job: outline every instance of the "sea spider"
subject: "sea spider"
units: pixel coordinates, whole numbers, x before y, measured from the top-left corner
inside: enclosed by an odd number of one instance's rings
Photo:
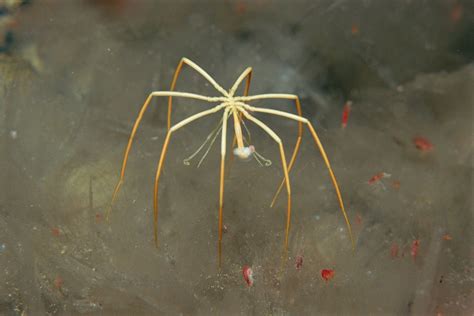
[[[223,114],[219,131],[222,131],[221,140],[221,152],[220,175],[218,234],[218,250],[219,266],[221,262],[223,222],[223,207],[227,125],[228,118],[232,117],[234,122],[234,137],[232,147],[237,143],[234,153],[241,158],[247,158],[255,152],[253,146],[244,146],[244,138],[241,126],[244,118],[260,127],[278,144],[284,176],[271,204],[272,207],[283,186],[286,185],[287,197],[287,214],[284,247],[287,251],[291,217],[291,193],[289,177],[289,173],[295,161],[301,143],[303,128],[303,124],[307,126],[326,165],[337,195],[338,201],[346,223],[353,247],[354,243],[350,223],[345,210],[338,184],[324,149],[310,121],[302,116],[300,102],[298,96],[290,94],[263,94],[248,96],[248,92],[252,74],[252,68],[248,67],[237,79],[229,91],[222,88],[209,74],[196,64],[187,58],[182,58],[177,67],[171,85],[170,91],[157,91],[150,94],[144,103],[133,126],[125,152],[119,180],[114,190],[111,203],[107,213],[107,219],[124,179],[124,175],[131,146],[138,127],[153,97],[168,97],[167,133],[162,149],[156,172],[154,188],[154,238],[156,246],[158,245],[157,225],[158,221],[158,193],[159,181],[164,161],[171,136],[177,130],[198,119],[222,110]],[[298,122],[298,135],[291,159],[287,166],[283,144],[279,136],[264,123],[250,114],[254,112],[271,114],[293,120]],[[177,79],[182,69],[183,65],[187,65],[204,77],[223,96],[211,97],[191,93],[174,91]],[[193,115],[171,126],[172,97],[188,98],[219,104],[211,108]],[[265,99],[286,99],[295,101],[297,115],[278,110],[249,106],[248,102]],[[246,84],[243,96],[234,96],[238,87],[245,78]]]

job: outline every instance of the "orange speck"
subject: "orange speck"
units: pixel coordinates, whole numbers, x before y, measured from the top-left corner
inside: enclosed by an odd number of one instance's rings
[[[399,251],[399,247],[397,243],[393,243],[390,250],[390,254],[392,259],[397,258],[398,256]]]
[[[235,6],[235,12],[240,15],[245,14],[247,11],[247,6],[245,2],[243,1],[238,1]]]
[[[433,145],[429,140],[424,137],[420,136],[417,136],[413,138],[413,143],[415,144],[416,148],[424,152],[430,151],[433,149]]]
[[[98,213],[95,215],[96,224],[97,223],[101,222],[103,218],[102,214]]]
[[[127,5],[127,0],[90,0],[88,1],[94,4],[95,4],[101,8],[104,12],[117,15],[125,12],[128,4]],[[130,4],[132,3],[131,1]]]
[[[322,270],[321,271],[321,275],[323,279],[327,282],[332,279],[335,275],[335,271],[331,269],[324,269]]]
[[[397,190],[400,188],[400,181],[398,180],[393,180],[392,183],[392,187]]]
[[[8,20],[7,18],[6,27],[11,29],[15,28],[19,26],[19,22],[15,19]]]
[[[448,241],[451,240],[452,240],[452,236],[451,235],[446,233],[446,234],[443,235],[443,239]]]
[[[391,175],[384,172],[381,172],[373,176],[368,180],[368,184],[370,185],[382,179],[383,178],[390,177]]]
[[[54,287],[59,290],[61,289],[64,282],[64,281],[60,276],[56,276],[55,280],[54,281]]]
[[[412,242],[411,253],[411,255],[413,258],[415,260],[417,256],[419,248],[420,242],[421,241],[417,239]]]
[[[456,23],[460,21],[462,17],[463,13],[463,5],[459,3],[456,3],[452,8],[450,12],[450,20],[454,23]]]
[[[61,230],[59,228],[55,227],[53,228],[51,228],[51,232],[53,236],[57,237],[60,236],[61,232]]]
[[[297,256],[296,257],[295,262],[295,266],[297,270],[300,270],[302,268],[303,264],[303,256],[299,255]]]
[[[359,27],[358,25],[354,23],[353,25],[352,23],[351,30],[352,35],[358,35],[359,33]]]

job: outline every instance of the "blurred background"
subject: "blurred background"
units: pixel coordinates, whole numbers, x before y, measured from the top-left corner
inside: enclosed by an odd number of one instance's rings
[[[230,0],[215,1],[127,0],[0,0],[0,315],[211,315],[280,315],[351,314],[470,315],[474,312],[473,235],[473,196],[474,2],[457,0],[314,0],[310,1]],[[286,219],[286,195],[282,194],[272,209],[269,205],[283,175],[276,144],[265,133],[248,123],[256,151],[274,163],[264,168],[255,161],[234,161],[225,181],[223,263],[220,270],[217,263],[217,234],[220,146],[218,141],[198,169],[199,156],[188,167],[182,162],[198,148],[220,121],[220,115],[207,117],[180,130],[172,139],[160,184],[159,250],[153,245],[153,183],[157,163],[166,132],[166,99],[155,99],[146,114],[132,148],[125,181],[108,222],[103,216],[120,173],[124,150],[136,115],[150,91],[168,90],[175,68],[183,56],[196,62],[227,90],[246,67],[254,67],[250,94],[293,93],[301,97],[303,115],[313,123],[328,154],[339,182],[357,244],[353,251],[327,170],[306,129],[300,153],[291,172],[293,210],[289,252],[281,259]],[[175,90],[213,96],[219,95],[201,76],[187,66],[182,72]],[[297,124],[279,117],[256,115],[281,136],[289,158],[297,136]],[[207,103],[175,98],[172,123],[210,107]],[[255,102],[251,104],[295,113],[294,105],[287,100]],[[256,281],[249,288],[241,273],[244,266],[251,266]]]

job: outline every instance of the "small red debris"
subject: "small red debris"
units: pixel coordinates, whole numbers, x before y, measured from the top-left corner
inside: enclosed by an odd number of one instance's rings
[[[358,225],[361,225],[362,223],[362,218],[360,214],[357,214],[356,217],[356,221]]]
[[[448,241],[452,240],[452,236],[451,235],[446,233],[446,234],[443,235],[443,239],[447,241]]]
[[[89,0],[89,2],[95,5],[104,11],[105,13],[110,14],[117,15],[122,13],[126,11],[127,7],[131,5],[132,1],[131,0],[129,4],[127,0]]]
[[[417,239],[412,242],[411,251],[411,255],[413,258],[415,260],[417,256],[419,248],[420,242],[421,241]]]
[[[302,268],[303,264],[303,257],[301,255],[297,255],[299,256],[296,256],[295,262],[295,266],[297,270],[300,270]]]
[[[393,180],[392,183],[392,187],[397,190],[400,189],[400,181],[398,180]]]
[[[236,4],[234,9],[237,14],[242,15],[246,13],[247,11],[247,4],[243,1],[238,1]]]
[[[352,35],[358,35],[359,33],[359,27],[358,25],[354,23],[353,25],[352,23],[351,30]]]
[[[103,217],[103,215],[99,213],[98,212],[95,216],[96,223],[98,223],[102,221]]]
[[[57,237],[60,236],[61,232],[61,230],[59,228],[55,227],[53,228],[51,228],[51,232],[53,236]]]
[[[383,172],[381,172],[373,176],[368,180],[368,184],[370,185],[375,183],[376,182],[377,182],[383,178],[386,178],[391,176],[390,174]]]
[[[250,287],[253,285],[254,281],[253,277],[253,273],[252,269],[248,266],[245,265],[242,271],[244,279],[247,284],[248,287]]]
[[[397,258],[398,256],[399,251],[399,247],[397,243],[393,243],[390,250],[390,254],[392,259]]]
[[[327,282],[332,279],[335,275],[335,271],[331,269],[324,269],[322,270],[321,271],[321,275],[323,279]]]
[[[463,5],[459,3],[456,3],[452,8],[450,14],[450,20],[454,23],[456,23],[460,21],[462,17],[463,13]]]
[[[427,152],[432,150],[433,149],[433,145],[432,144],[429,140],[424,137],[420,136],[417,136],[413,138],[413,143],[415,144],[416,148],[424,152]]]
[[[351,111],[352,101],[347,101],[344,106],[343,108],[342,117],[342,128],[345,128],[347,125],[348,120],[350,112]]]
[[[55,280],[54,281],[54,287],[59,290],[61,289],[64,282],[64,281],[60,276],[56,276]]]

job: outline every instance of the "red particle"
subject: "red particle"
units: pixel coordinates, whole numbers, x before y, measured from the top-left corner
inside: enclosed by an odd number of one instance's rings
[[[443,235],[443,239],[447,241],[448,241],[452,240],[452,236],[451,235],[446,233],[446,234]]]
[[[392,187],[397,190],[400,189],[400,182],[399,180],[395,180],[393,181],[392,182]]]
[[[342,117],[342,128],[345,128],[347,125],[348,120],[351,109],[352,103],[352,101],[347,101],[344,106],[343,108]]]
[[[253,285],[254,281],[253,276],[253,272],[251,268],[251,267],[245,265],[242,271],[244,279],[247,284],[248,287],[250,287]]]
[[[240,15],[241,15],[245,14],[247,10],[247,6],[245,2],[243,1],[238,1],[236,5],[235,6],[235,12]]]
[[[413,258],[415,260],[417,256],[419,248],[420,242],[418,239],[412,242],[411,251],[411,255]]]
[[[54,287],[59,290],[61,289],[64,282],[64,281],[60,276],[56,276],[55,280],[54,281]]]
[[[368,184],[370,185],[375,183],[376,182],[377,182],[383,178],[388,177],[392,176],[391,175],[384,172],[381,172],[373,176],[368,180]]]
[[[12,20],[7,20],[6,23],[6,28],[10,28],[11,29],[16,28],[19,24],[19,22],[15,19],[10,19]]]
[[[119,14],[123,13],[126,9],[127,5],[127,0],[89,0],[89,2],[96,5],[101,8],[105,12],[111,14]]]
[[[358,35],[359,31],[359,27],[358,25],[354,23],[353,25],[352,23],[351,30],[352,35]]]
[[[61,232],[61,230],[59,228],[55,227],[53,228],[51,228],[51,232],[53,236],[57,237],[60,236]]]
[[[296,256],[295,262],[295,266],[297,270],[300,270],[302,268],[303,264],[303,257],[301,255],[297,255],[299,256]]]
[[[96,224],[97,223],[101,222],[103,218],[102,214],[98,213],[95,215]]]
[[[431,142],[425,138],[420,136],[417,136],[413,138],[413,143],[415,144],[416,148],[424,152],[431,151],[433,148],[433,146]]]
[[[458,3],[456,3],[452,8],[450,14],[450,20],[454,23],[456,23],[460,21],[462,17],[463,13],[463,8],[462,4]]]
[[[399,247],[397,243],[393,243],[390,250],[390,254],[392,259],[397,258],[398,256],[399,251]]]
[[[360,214],[357,214],[356,217],[356,221],[358,225],[361,225],[362,223],[362,218]]]
[[[322,270],[321,271],[321,275],[323,279],[327,282],[332,279],[335,275],[335,271],[331,269],[324,269]]]

